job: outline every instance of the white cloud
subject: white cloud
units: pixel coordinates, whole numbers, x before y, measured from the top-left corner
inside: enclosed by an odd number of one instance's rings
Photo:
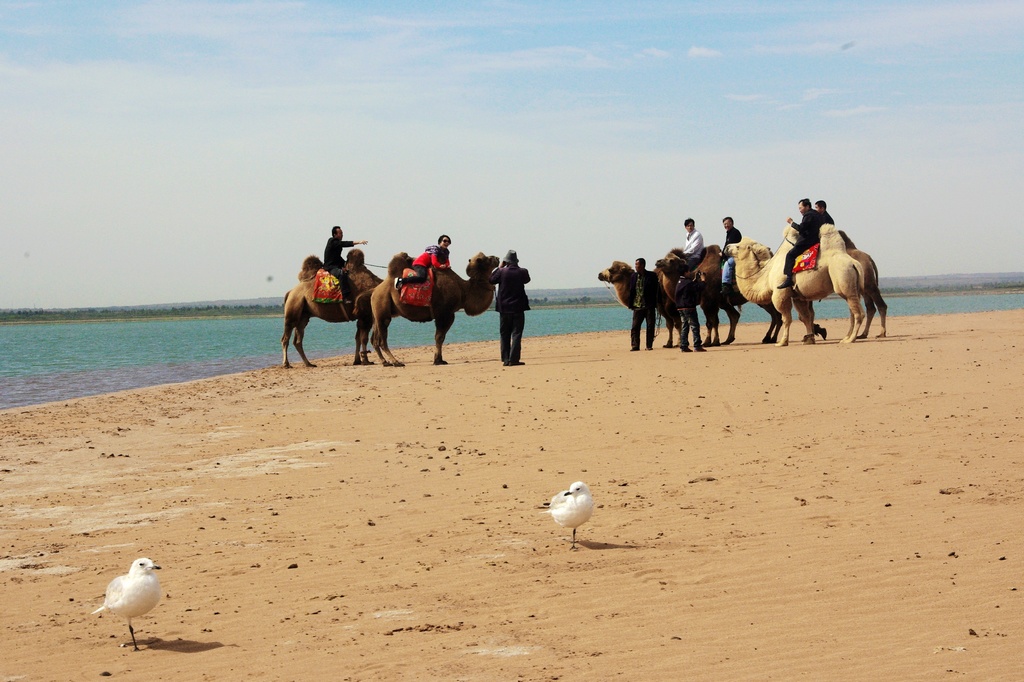
[[[643,50],[640,54],[640,56],[658,59],[666,59],[670,57],[671,53],[667,51],[652,47]]]
[[[839,109],[826,111],[825,115],[830,117],[839,118],[844,118],[879,113],[887,110],[887,107],[874,107],[863,105],[852,108],[840,110]]]
[[[720,51],[704,47],[694,46],[689,49],[687,54],[691,58],[715,58],[723,55]]]

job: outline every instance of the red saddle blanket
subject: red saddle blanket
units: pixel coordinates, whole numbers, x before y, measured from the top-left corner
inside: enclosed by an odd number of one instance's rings
[[[320,303],[341,303],[343,299],[339,281],[335,276],[323,269],[319,269],[315,278],[313,297],[314,301]]]
[[[400,293],[400,299],[403,304],[414,306],[430,306],[432,291],[434,283],[434,274],[432,269],[429,269],[427,280],[421,283],[403,284]],[[416,271],[410,268],[406,268],[403,273],[403,278],[416,275]]]
[[[793,273],[795,273],[806,270],[812,270],[816,268],[820,245],[820,243],[814,245],[798,256],[794,264]]]

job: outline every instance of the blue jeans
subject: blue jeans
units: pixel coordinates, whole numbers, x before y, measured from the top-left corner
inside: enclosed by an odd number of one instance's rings
[[[723,283],[734,283],[735,263],[735,259],[732,257],[728,257],[724,262],[722,266],[722,273],[721,278]]]
[[[701,348],[702,344],[700,326],[696,308],[680,308],[679,312],[681,316],[680,345],[680,349],[688,348],[687,337],[688,330],[692,330],[693,344],[695,348]]]

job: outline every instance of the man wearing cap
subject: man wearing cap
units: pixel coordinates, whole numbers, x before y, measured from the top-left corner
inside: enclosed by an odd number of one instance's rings
[[[521,340],[525,324],[525,312],[530,308],[524,285],[530,282],[528,269],[519,267],[516,250],[509,250],[498,268],[491,275],[488,282],[498,285],[498,292],[496,298],[496,309],[500,317],[500,349],[503,366],[520,366],[526,364],[520,361],[521,347]]]

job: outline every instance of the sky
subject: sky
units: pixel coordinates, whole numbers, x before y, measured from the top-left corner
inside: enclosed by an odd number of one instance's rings
[[[332,226],[342,225],[347,239],[364,240],[367,263],[385,266],[395,252],[419,253],[443,232],[452,236],[452,262],[461,271],[472,254],[517,251],[536,288],[601,287],[596,275],[614,260],[657,259],[684,242],[683,220],[693,216],[707,243],[723,243],[722,217],[731,216],[743,234],[776,249],[800,198],[825,199],[838,226],[876,259],[882,277],[1023,271],[1024,239],[1015,202],[1024,195],[1024,1],[675,1],[305,2],[118,1],[44,2],[0,0],[0,309],[76,308],[279,297],[294,285],[303,257],[322,254]]]

